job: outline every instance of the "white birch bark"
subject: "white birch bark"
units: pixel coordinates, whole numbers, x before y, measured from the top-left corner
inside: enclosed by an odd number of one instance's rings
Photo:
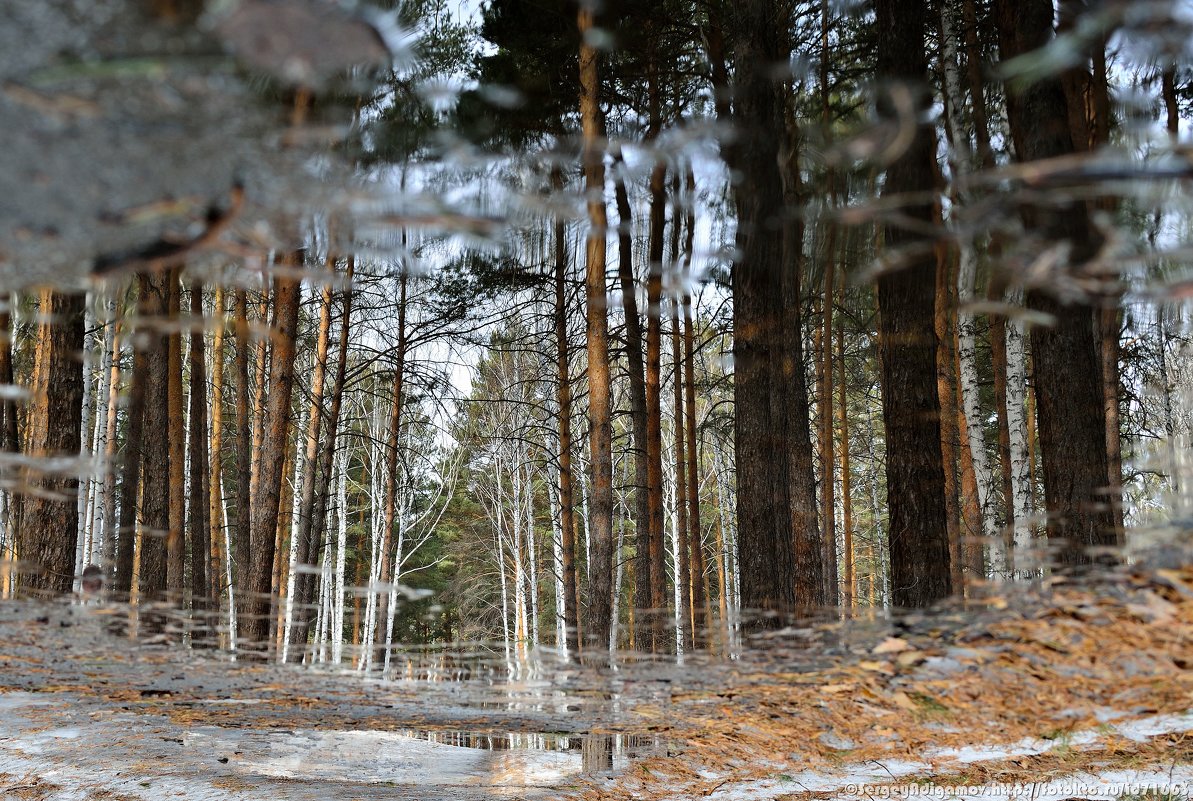
[[[109,530],[105,525],[107,508],[110,504],[109,475],[113,474],[114,468],[109,451],[109,420],[114,410],[112,388],[116,325],[114,297],[109,293],[105,306],[103,349],[99,371],[99,387],[96,398],[98,411],[95,429],[94,450],[97,456],[103,459],[103,468],[94,480],[91,526],[92,531],[90,552],[87,558],[90,563],[101,564],[106,550],[104,546],[109,536]]]
[[[609,648],[611,652],[616,652],[620,633],[620,603],[624,573],[624,564],[625,560],[623,554],[626,524],[628,515],[625,493],[618,493],[616,526],[617,536],[615,551],[615,566],[612,613]],[[621,486],[628,486],[629,480],[626,460],[622,459]]]
[[[539,630],[539,599],[535,533],[534,522],[534,489],[530,465],[525,463],[526,479],[526,526],[527,538],[530,588],[531,622],[531,645],[537,647],[540,641]]]
[[[283,642],[278,661],[283,664],[288,660],[293,621],[294,605],[293,598],[296,578],[298,535],[301,499],[301,491],[303,472],[306,467],[306,448],[296,447],[294,473],[291,480],[292,494],[291,526],[289,542],[288,565],[284,614],[284,631]],[[297,422],[297,430],[304,430],[302,415],[308,413],[300,409],[300,416]]]
[[[101,495],[104,500],[101,519],[103,536],[101,556],[104,569],[110,569],[115,557],[116,483],[116,458],[119,393],[120,357],[122,344],[116,336],[115,299],[109,297],[109,310],[110,330],[114,339],[107,348],[108,374],[106,381],[108,390],[105,437],[106,468]]]
[[[343,454],[333,461],[335,468],[336,513],[337,533],[336,571],[332,642],[332,660],[337,666],[342,662],[344,641],[345,593],[346,550],[347,538],[347,454]]]
[[[228,631],[228,641],[230,650],[236,651],[237,631],[235,594],[232,571],[230,532],[228,513],[227,495],[223,485],[224,478],[221,472],[220,487],[222,522],[222,532],[225,558],[224,563],[226,595],[226,608]]]
[[[1035,577],[1041,562],[1036,550],[1035,529],[1032,519],[1033,513],[1027,423],[1025,410],[1027,386],[1027,360],[1025,344],[1025,324],[1022,318],[1015,316],[1008,320],[1006,328],[1007,378],[1007,418],[1010,442],[1012,498],[1011,505],[1014,522],[1014,570],[1017,578]],[[1022,290],[1016,290],[1009,299],[1010,304],[1019,305],[1022,300]]]
[[[555,609],[555,647],[566,660],[568,655],[564,612],[565,604],[565,587],[563,579],[563,560],[562,529],[560,519],[561,512],[558,497],[557,483],[558,477],[553,475],[548,483],[548,494],[552,527],[552,557]],[[557,446],[554,452],[559,452]]]
[[[84,337],[82,359],[83,391],[80,436],[81,443],[80,456],[90,466],[84,478],[80,481],[77,496],[77,523],[79,527],[76,552],[75,591],[79,591],[81,574],[91,550],[91,538],[93,531],[88,513],[88,502],[94,483],[94,454],[91,447],[92,427],[92,410],[94,394],[92,383],[92,337],[89,333],[95,324],[94,295],[90,290],[86,293],[84,316]]]
[[[978,492],[982,529],[987,553],[988,573],[995,579],[1005,578],[1007,572],[1005,543],[994,514],[994,493],[995,479],[986,448],[976,358],[976,320],[971,308],[974,299],[977,267],[977,257],[973,236],[958,222],[957,215],[966,200],[958,189],[955,182],[960,173],[968,169],[970,157],[969,141],[960,124],[961,110],[964,106],[964,96],[960,81],[955,40],[953,34],[948,3],[941,3],[942,54],[946,98],[952,114],[950,162],[951,169],[950,196],[952,200],[948,223],[956,238],[959,251],[958,290],[958,357],[963,411],[968,428],[970,449]]]
[[[889,569],[889,558],[878,490],[879,476],[876,474],[871,476],[869,483],[869,496],[874,529],[873,540],[879,563],[875,567],[879,574],[880,599],[883,610],[889,608],[891,595]],[[876,433],[873,404],[868,404],[866,419],[868,431],[867,443],[868,457],[871,464],[875,465],[879,464],[875,451]]]

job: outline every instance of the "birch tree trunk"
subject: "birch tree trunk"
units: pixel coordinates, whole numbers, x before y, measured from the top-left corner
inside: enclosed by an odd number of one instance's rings
[[[341,664],[343,657],[344,635],[343,629],[345,613],[345,581],[347,534],[347,455],[345,454],[335,461],[336,471],[335,485],[337,501],[336,506],[337,536],[332,643],[332,662],[337,665]]]
[[[105,331],[102,395],[106,397],[102,412],[103,422],[102,433],[104,458],[106,467],[101,485],[98,489],[94,524],[100,532],[100,549],[93,554],[91,561],[104,567],[107,572],[113,568],[115,557],[115,547],[116,477],[119,467],[116,456],[119,392],[121,339],[117,336],[116,302],[114,294],[109,294],[107,304],[108,326]]]
[[[80,421],[80,441],[79,458],[91,463],[84,478],[80,480],[77,502],[77,516],[79,531],[73,584],[77,590],[82,571],[89,560],[91,541],[94,531],[89,513],[89,502],[94,482],[93,472],[98,452],[93,446],[92,429],[96,393],[93,389],[93,347],[87,340],[95,340],[89,334],[95,326],[94,299],[93,292],[87,292],[84,301],[83,339],[81,356],[82,362],[82,393]]]
[[[1007,564],[1004,540],[998,527],[994,505],[995,476],[988,458],[980,399],[980,380],[978,375],[976,354],[977,324],[971,308],[974,301],[977,269],[977,255],[972,237],[963,234],[955,217],[964,206],[966,198],[955,188],[959,174],[969,169],[969,139],[961,133],[959,116],[964,103],[957,62],[956,49],[947,5],[941,5],[941,15],[945,84],[951,119],[949,129],[952,139],[951,160],[953,183],[950,189],[954,203],[949,222],[952,229],[958,232],[959,265],[957,283],[958,311],[958,358],[960,385],[970,451],[978,494],[978,504],[990,575],[997,579],[1005,577]]]
[[[215,323],[210,361],[211,383],[210,421],[208,493],[208,529],[211,546],[209,592],[215,609],[219,607],[224,581],[223,577],[229,570],[230,555],[224,546],[227,534],[223,522],[224,497],[223,492],[222,461],[224,378],[224,337],[226,325],[224,287],[218,283],[214,289],[213,316]]]
[[[1035,540],[1035,528],[1031,519],[1034,513],[1032,499],[1030,458],[1027,421],[1025,411],[1027,389],[1027,360],[1025,346],[1025,324],[1020,317],[1009,319],[1006,330],[1007,376],[1007,416],[1012,493],[1012,514],[1014,522],[1014,570],[1017,578],[1032,578],[1040,568],[1040,561]],[[1022,301],[1022,293],[1017,291],[1009,300],[1016,305]]]
[[[312,515],[315,541],[321,539],[326,525],[334,462],[339,436],[340,420],[346,375],[351,326],[353,299],[352,283],[355,269],[355,256],[350,256],[347,261],[341,298],[340,327],[338,337],[335,373],[332,383],[330,405],[319,454],[318,481]],[[337,639],[332,644],[339,643],[340,651],[334,660],[338,665],[342,657],[343,633],[343,571],[337,567],[340,584],[340,593],[337,597],[340,606]],[[346,494],[339,508],[338,524],[343,527],[346,536],[347,521]],[[348,455],[344,455],[342,469],[346,475]],[[337,554],[337,560],[344,558],[342,548]],[[346,477],[341,474],[341,480],[346,481]]]
[[[190,482],[189,515],[192,605],[199,620],[201,635],[196,641],[207,642],[213,620],[207,611],[218,606],[218,595],[212,596],[209,572],[218,571],[218,561],[212,564],[211,529],[209,516],[211,491],[208,454],[208,427],[207,423],[208,393],[206,370],[203,294],[203,284],[195,279],[191,284],[190,320],[191,330],[189,356],[190,382],[189,437],[189,476]]]
[[[395,523],[396,503],[399,482],[398,465],[398,448],[401,428],[406,350],[406,314],[408,273],[404,268],[399,277],[399,293],[397,327],[397,341],[394,351],[394,368],[390,414],[385,455],[385,478],[384,519],[381,535],[379,576],[382,582],[391,583],[395,580],[391,573],[391,538]],[[379,596],[380,612],[377,618],[378,625],[388,620],[388,598],[390,593],[386,591]],[[375,642],[385,642],[385,632],[378,627]]]
[[[294,546],[296,565],[301,567],[293,583],[294,594],[289,604],[291,621],[288,652],[301,660],[308,637],[308,628],[311,617],[310,607],[314,588],[314,575],[310,570],[316,558],[315,538],[318,528],[314,523],[314,516],[323,512],[315,508],[320,436],[322,429],[324,385],[327,368],[333,295],[331,280],[327,281],[321,295],[320,314],[305,443],[303,451],[303,471],[300,492],[296,493],[298,503],[295,509]],[[328,255],[326,268],[334,275],[334,256]]]

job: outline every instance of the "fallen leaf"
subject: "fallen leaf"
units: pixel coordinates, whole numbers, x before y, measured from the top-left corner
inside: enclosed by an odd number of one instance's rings
[[[911,649],[911,645],[899,638],[889,637],[873,649],[872,653],[877,655],[902,652]]]

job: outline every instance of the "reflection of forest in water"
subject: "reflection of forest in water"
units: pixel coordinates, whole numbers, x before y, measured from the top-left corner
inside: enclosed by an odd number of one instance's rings
[[[539,5],[513,0],[457,8],[432,0],[369,8],[316,1],[101,0],[85,8],[55,0],[0,12],[0,520],[0,596],[48,602],[47,621],[71,608],[105,631],[91,652],[108,658],[118,642],[245,670],[291,664],[320,679],[434,688],[435,704],[459,689],[469,708],[535,714],[513,726],[429,718],[407,722],[419,743],[484,750],[558,752],[598,773],[675,746],[638,717],[675,685],[700,694],[746,675],[818,672],[921,624],[949,638],[1018,597],[1052,604],[1064,583],[1123,602],[1105,575],[1128,583],[1147,624],[1178,617],[1188,528],[1193,389],[1187,315],[1189,11],[1183,3],[941,2]],[[87,685],[66,641],[48,670]],[[12,612],[14,633],[42,626],[33,608]],[[878,653],[882,676],[924,664]],[[940,712],[905,692],[904,712]]]

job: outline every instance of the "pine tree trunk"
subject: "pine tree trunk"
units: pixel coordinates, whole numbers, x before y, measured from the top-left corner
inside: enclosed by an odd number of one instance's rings
[[[659,654],[668,650],[666,555],[664,524],[662,445],[661,366],[663,262],[665,230],[666,178],[666,164],[656,163],[652,169],[649,182],[650,199],[648,253],[646,363],[646,439],[648,498],[648,577],[650,605],[655,611],[650,619],[651,649]],[[651,94],[651,139],[658,135],[657,83],[652,73]],[[678,221],[673,226],[673,241],[678,239]]]
[[[260,336],[256,346],[255,373],[255,387],[252,410],[252,442],[250,472],[250,500],[255,504],[259,497],[258,487],[259,483],[260,464],[266,428],[268,424],[265,400],[269,387],[268,380],[269,339]],[[270,325],[270,288],[267,283],[261,292],[258,307],[258,319],[260,326],[268,325],[271,330],[277,328],[276,315],[276,304],[274,307],[274,320]]]
[[[272,333],[273,345],[268,414],[269,428],[263,447],[259,470],[258,496],[251,510],[251,551],[248,587],[251,594],[246,600],[251,612],[244,624],[245,638],[261,647],[267,647],[271,619],[272,573],[276,545],[275,540],[281,506],[283,469],[286,461],[295,355],[295,341],[300,295],[300,280],[289,275],[277,275],[274,280],[275,292],[276,328]],[[300,254],[289,258],[289,266],[296,265],[302,259]]]
[[[171,473],[170,468],[169,339],[168,328],[170,324],[170,273],[159,271],[141,274],[142,311],[150,329],[147,337],[144,415],[143,473],[141,503],[142,528],[139,564],[140,598],[144,601],[161,601],[169,589],[170,487]]]
[[[133,344],[133,362],[128,401],[126,434],[120,460],[121,478],[119,501],[119,519],[116,534],[114,590],[119,596],[131,599],[133,584],[134,560],[139,535],[137,526],[143,453],[144,410],[146,401],[149,333],[144,331],[147,307],[146,298],[141,286],[144,279],[138,276],[139,307],[136,328],[130,338]]]
[[[700,510],[699,456],[695,388],[695,340],[692,300],[689,287],[692,279],[691,263],[694,244],[694,204],[689,204],[686,219],[686,234],[683,260],[682,293],[684,394],[684,410],[686,434],[686,469],[689,534],[691,553],[691,574],[693,598],[693,647],[698,649],[707,645],[710,613],[708,585]],[[694,195],[694,177],[689,173],[689,194]]]
[[[885,227],[885,246],[904,255],[902,268],[879,277],[878,292],[883,408],[886,433],[890,555],[893,602],[899,606],[927,606],[951,593],[951,580],[940,428],[940,402],[936,384],[935,291],[936,258],[920,234],[891,225]],[[926,4],[921,0],[897,3],[892,0],[876,0],[879,41],[877,62],[879,79],[923,84],[929,79],[925,43]],[[905,194],[932,193],[936,169],[934,136],[925,126],[903,120],[918,127],[908,148],[888,166],[882,196],[894,198]],[[934,218],[932,207],[921,201],[903,204],[902,215],[931,224]],[[899,114],[887,102],[885,112]],[[918,109],[904,109],[904,113],[918,114]]]
[[[250,540],[252,499],[251,484],[252,445],[250,423],[248,354],[249,350],[249,333],[246,290],[237,287],[234,298],[234,327],[235,349],[234,371],[235,392],[236,470],[236,489],[235,493],[236,513],[233,541],[238,618],[247,618],[250,608],[248,603],[251,554]],[[244,631],[238,624],[238,629],[243,635]]]
[[[739,4],[736,49],[738,62],[732,119],[738,136],[725,147],[731,167],[742,177],[734,192],[739,259],[732,271],[734,328],[735,434],[737,505],[742,604],[751,609],[779,610],[816,605],[823,601],[824,569],[816,517],[807,416],[807,392],[803,379],[798,297],[798,272],[789,265],[802,263],[802,222],[782,224],[788,199],[779,169],[779,145],[786,140],[786,85],[777,83],[771,65],[785,61],[790,53],[789,22],[782,8],[759,0]],[[720,30],[714,30],[709,42],[715,73],[724,69],[714,52]],[[718,115],[724,115],[725,93],[720,95]],[[799,171],[788,170],[791,181]]]
[[[42,469],[36,460],[78,457],[80,451],[83,386],[84,379],[80,357],[84,340],[84,295],[44,290],[39,293],[40,315],[31,391],[32,405],[29,410],[24,452],[33,461],[26,467],[22,482],[30,491],[21,497],[21,511],[16,540],[20,586],[26,592],[64,594],[72,589],[79,526],[77,499],[80,481],[76,473]]]
[[[939,259],[935,278],[936,288],[936,302],[934,330],[939,344],[937,352],[937,386],[941,407],[941,446],[945,493],[946,524],[950,561],[950,579],[953,592],[961,594],[964,589],[963,527],[959,484],[962,477],[961,466],[961,412],[957,403],[957,375],[956,332],[954,323],[955,261],[943,252]]]
[[[642,643],[652,639],[652,650],[658,651],[657,638],[647,635],[658,628],[651,625],[654,616],[651,611],[655,606],[651,583],[651,552],[652,524],[650,492],[647,421],[648,417],[647,378],[645,374],[643,333],[636,297],[637,290],[633,266],[633,216],[625,184],[617,169],[625,166],[618,153],[615,163],[614,189],[619,220],[618,229],[618,270],[624,312],[633,460],[634,516],[638,565],[636,572],[635,603],[636,617],[642,629],[636,635]]]
[[[12,326],[11,311],[14,301],[12,295],[7,295],[0,302],[0,385],[11,386],[14,382],[12,344]],[[15,399],[6,396],[0,403],[0,451],[11,453],[17,452],[20,447],[17,407]]]
[[[1095,310],[1086,302],[1063,303],[1048,291],[1039,289],[1028,292],[1028,306],[1053,318],[1055,323],[1032,330],[1031,342],[1049,538],[1059,543],[1062,564],[1084,565],[1093,560],[1087,548],[1118,545],[1114,515],[1106,503],[1105,488],[1111,484],[1107,452],[1103,378],[1095,332]],[[1077,151],[1070,125],[1071,113],[1060,78],[1043,77],[1030,84],[1008,84],[1008,117],[1017,156],[1023,162],[1067,155]],[[1076,200],[1065,207],[1026,205],[1021,209],[1027,229],[1050,245],[1067,241],[1072,245],[1069,262],[1079,274],[1096,251],[1099,242],[1082,201]],[[995,1],[1002,58],[1010,58],[1046,45],[1053,35],[1053,5],[1045,0]]]
[[[608,647],[613,613],[612,582],[613,539],[612,534],[613,497],[612,493],[611,412],[606,274],[606,248],[607,212],[603,197],[605,178],[603,159],[605,131],[600,105],[599,50],[586,39],[595,26],[594,12],[591,7],[581,4],[577,19],[581,40],[579,61],[580,83],[580,106],[584,144],[583,159],[589,223],[586,257],[586,303],[590,438],[592,485],[589,524],[592,557],[589,567],[590,603],[585,629],[586,648],[594,662],[602,661],[601,653]]]
[[[167,539],[168,557],[168,588],[173,600],[180,605],[183,597],[185,569],[185,519],[186,513],[185,426],[182,369],[182,333],[175,330],[169,333],[168,340],[169,461],[170,469],[169,534]],[[170,320],[177,320],[180,315],[181,294],[180,267],[168,271],[169,310]]]

